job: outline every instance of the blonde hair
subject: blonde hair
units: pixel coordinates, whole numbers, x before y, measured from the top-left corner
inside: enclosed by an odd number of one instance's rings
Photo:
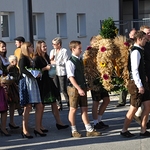
[[[10,55],[8,58],[9,62],[16,61],[17,61],[17,57],[14,55]]]
[[[61,47],[62,45],[62,41],[60,37],[57,37],[52,40],[52,43],[55,42],[57,43],[55,44],[60,44]]]
[[[21,46],[21,55],[28,56],[26,57],[31,57],[31,55],[29,53],[28,47],[32,46],[32,43],[30,42],[24,42]]]
[[[144,25],[140,27],[140,31],[143,31],[146,27],[146,29],[150,29],[150,27],[146,25]]]

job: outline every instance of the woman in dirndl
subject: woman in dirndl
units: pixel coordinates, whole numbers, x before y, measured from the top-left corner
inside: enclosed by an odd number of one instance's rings
[[[23,125],[22,137],[29,138],[33,138],[33,136],[31,136],[29,132],[28,127],[29,114],[32,108],[32,104],[36,105],[35,106],[35,125],[34,134],[36,135],[45,136],[47,135],[40,130],[40,126],[42,111],[42,106],[40,94],[39,89],[36,78],[40,78],[40,72],[36,77],[29,71],[33,71],[34,70],[34,66],[32,58],[32,53],[33,55],[34,49],[32,43],[28,42],[25,42],[21,47],[21,57],[19,61],[19,65],[20,71],[22,77],[20,80],[19,86],[20,104],[23,105],[24,108],[22,125]],[[24,91],[24,86],[26,87],[26,91]]]
[[[34,59],[35,65],[35,67],[41,70],[42,72],[42,77],[37,79],[40,91],[42,102],[43,104],[42,111],[44,111],[44,105],[47,104],[51,104],[52,108],[52,112],[55,118],[56,122],[56,126],[58,130],[67,128],[70,126],[63,124],[60,117],[58,108],[56,103],[56,99],[60,99],[60,94],[58,89],[55,85],[52,78],[50,78],[48,72],[51,68],[50,61],[49,57],[47,53],[47,47],[45,42],[43,41],[38,41],[36,44],[36,50]],[[49,131],[43,127],[42,124],[42,117],[41,119],[41,129],[46,132]]]
[[[7,70],[5,66],[7,66],[9,64],[6,57],[6,51],[7,53],[6,47],[6,43],[4,41],[0,40],[0,77],[1,75],[0,80],[0,107],[1,121],[1,125],[0,132],[6,136],[10,136],[10,135],[6,129],[7,115],[8,106],[7,101],[7,89],[8,89],[4,78],[3,75],[7,74]]]
[[[11,87],[12,85],[12,81],[8,79],[7,78],[7,82],[5,82],[5,86],[7,87],[7,94],[5,91],[5,93],[7,97],[7,100],[9,104],[9,109],[10,121],[9,125],[10,127],[19,128],[19,126],[16,126],[14,122],[14,117],[15,103],[19,102],[19,99],[15,99],[17,94],[17,93],[12,92],[13,87],[12,89]],[[0,76],[6,78],[4,77],[9,77],[8,74],[7,68],[9,64],[8,58],[6,56],[7,53],[6,44],[4,41],[0,40]],[[11,104],[10,102],[11,100]],[[4,85],[4,82],[3,83]]]
[[[1,134],[5,135],[6,136],[10,136],[10,135],[6,129],[7,115],[8,106],[7,101],[7,89],[8,89],[6,84],[4,83],[6,83],[4,78],[2,77],[0,77],[0,107],[1,121],[1,126],[0,130]]]

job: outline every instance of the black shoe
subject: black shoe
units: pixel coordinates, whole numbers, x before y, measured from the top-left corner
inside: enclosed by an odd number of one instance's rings
[[[3,132],[5,131],[0,130],[1,134],[1,135],[10,136],[12,135],[8,133]]]
[[[119,104],[119,103],[115,106],[118,107],[122,107],[126,105],[124,104]]]
[[[101,126],[98,122],[95,126],[94,124],[94,129],[103,129],[105,127]]]
[[[64,125],[56,124],[56,126],[58,130],[65,129],[69,127],[69,125]]]
[[[48,134],[37,132],[39,131],[35,130],[34,131],[35,136],[40,135],[42,137],[46,136]]]
[[[140,136],[146,137],[150,137],[150,132],[146,131],[145,133],[140,133]]]
[[[48,129],[39,129],[43,132],[48,132]]]
[[[147,125],[147,129],[150,129],[150,120],[148,121],[146,127]]]
[[[109,125],[104,124],[102,121],[98,123],[100,124],[98,125],[100,125],[105,128],[109,128]]]
[[[125,132],[120,132],[120,136],[121,135],[126,138],[130,138],[136,136],[128,131]]]
[[[30,139],[34,137],[30,135],[27,135],[22,132],[21,134],[23,138],[27,138]]]
[[[18,126],[13,126],[13,125],[9,123],[10,130],[11,129],[17,129],[21,127]]]

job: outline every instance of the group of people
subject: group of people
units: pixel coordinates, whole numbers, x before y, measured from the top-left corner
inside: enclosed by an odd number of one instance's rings
[[[128,137],[126,138],[134,137],[135,135],[129,132],[128,128],[133,118],[138,119],[136,118],[140,119],[138,121],[141,126],[140,136],[146,137],[150,137],[150,132],[146,129],[149,128],[149,123],[148,119],[150,110],[150,69],[149,71],[150,65],[150,50],[150,27],[148,26],[141,26],[139,31],[131,30],[134,31],[134,38],[133,45],[130,51],[129,59],[128,63],[129,73],[128,92],[130,93],[130,107],[126,115],[123,127],[121,132],[119,133],[124,137]]]
[[[44,128],[42,124],[42,120],[44,109],[45,104],[51,104],[52,108],[52,112],[56,121],[56,126],[58,130],[67,128],[70,126],[63,124],[59,114],[59,109],[57,105],[56,100],[61,102],[59,90],[54,83],[52,78],[50,78],[48,72],[51,67],[50,59],[47,53],[47,47],[45,41],[38,41],[36,44],[36,49],[34,54],[33,44],[29,42],[25,42],[25,39],[22,37],[15,38],[15,43],[17,47],[13,55],[11,55],[8,60],[7,55],[6,43],[4,41],[0,41],[0,76],[1,74],[0,81],[1,85],[0,86],[0,93],[1,97],[0,102],[1,124],[1,133],[6,136],[10,136],[6,127],[7,113],[8,108],[9,108],[10,114],[10,121],[9,125],[11,129],[15,129],[20,128],[14,122],[13,117],[14,119],[14,112],[16,105],[23,106],[23,114],[22,125],[23,129],[21,135],[26,138],[34,138],[29,132],[28,127],[29,114],[34,104],[35,110],[35,126],[34,133],[35,135],[46,136],[46,132],[48,132],[48,130]],[[52,63],[58,63],[57,62]],[[12,112],[12,118],[11,116]],[[8,106],[9,103],[9,107]]]
[[[14,111],[17,104],[17,107],[23,106],[23,116],[22,123],[23,129],[21,135],[26,138],[34,138],[29,132],[28,126],[29,114],[34,103],[35,111],[35,126],[34,133],[35,135],[46,136],[47,129],[43,126],[42,121],[44,110],[44,106],[49,103],[52,107],[52,112],[56,121],[56,126],[58,130],[67,128],[70,126],[63,124],[58,111],[63,109],[60,91],[64,94],[65,99],[69,108],[68,119],[70,123],[72,137],[79,138],[83,136],[78,132],[76,125],[76,113],[79,105],[81,109],[81,115],[86,131],[86,136],[99,136],[103,134],[95,130],[102,129],[110,127],[102,122],[102,117],[110,101],[108,92],[103,88],[98,91],[91,90],[92,100],[93,100],[92,113],[94,125],[93,128],[90,123],[88,115],[87,90],[86,80],[84,74],[84,67],[82,59],[80,58],[82,51],[82,45],[80,41],[72,41],[68,44],[72,54],[70,58],[68,57],[66,48],[62,48],[62,42],[60,38],[53,38],[52,43],[54,49],[50,51],[50,55],[47,54],[47,46],[45,41],[37,41],[36,45],[35,52],[32,43],[28,42],[27,43],[23,37],[18,37],[15,39],[17,48],[13,55],[11,55],[8,59],[6,55],[7,53],[6,44],[4,41],[0,41],[0,76],[1,74],[0,83],[1,83],[0,90],[1,99],[0,102],[1,124],[1,132],[6,136],[10,136],[6,128],[7,112],[9,103],[10,119],[9,127],[15,129],[20,128],[14,122]],[[128,65],[130,77],[128,85],[128,91],[131,95],[130,102],[130,108],[126,115],[124,124],[121,132],[119,133],[124,137],[133,137],[134,135],[127,130],[132,120],[136,113],[140,114],[141,122],[141,129],[140,136],[150,137],[150,132],[147,131],[147,123],[150,110],[150,92],[149,88],[150,84],[149,65],[149,54],[150,27],[143,25],[139,31],[135,31],[133,37],[129,39],[132,46],[130,52]],[[52,65],[56,65],[56,75],[53,79],[49,75]],[[90,41],[91,46],[94,41],[94,37],[93,36]],[[102,98],[103,101],[99,107],[99,104]],[[145,53],[147,57],[143,57]],[[127,90],[125,94],[127,94]]]
[[[52,43],[54,49],[50,51],[50,57],[47,53],[47,46],[45,41],[37,41],[35,51],[31,42],[25,42],[25,39],[22,37],[15,38],[15,43],[17,47],[13,55],[9,56],[9,62],[6,55],[7,53],[6,44],[4,41],[0,41],[0,62],[1,60],[0,69],[0,84],[1,82],[0,89],[1,89],[0,93],[2,98],[0,101],[1,125],[1,133],[6,136],[10,136],[10,135],[6,127],[7,115],[7,109],[11,110],[10,104],[8,108],[9,100],[14,105],[12,113],[12,122],[11,119],[9,125],[11,129],[18,129],[19,127],[14,122],[14,111],[18,106],[23,107],[22,130],[21,134],[23,138],[27,138],[29,139],[34,137],[29,133],[28,124],[29,114],[34,104],[35,112],[35,126],[34,133],[36,137],[38,135],[42,137],[46,135],[47,129],[43,126],[42,121],[45,104],[50,104],[52,108],[52,112],[56,121],[56,126],[58,130],[65,129],[69,127],[69,125],[65,125],[62,121],[59,114],[59,110],[63,109],[61,97],[60,92],[64,94],[65,99],[69,108],[68,118],[70,122],[71,132],[72,137],[81,137],[82,135],[77,131],[75,119],[78,106],[79,104],[81,108],[81,114],[83,122],[85,126],[86,131],[86,136],[99,136],[102,134],[94,129],[102,129],[100,128],[109,127],[101,121],[103,113],[107,106],[106,105],[100,109],[100,115],[94,110],[98,108],[98,104],[100,97],[95,96],[95,103],[93,108],[94,120],[94,128],[91,125],[88,116],[87,97],[86,93],[87,91],[82,61],[80,61],[80,56],[82,52],[82,46],[80,41],[71,41],[69,45],[72,55],[69,60],[66,49],[62,47],[62,42],[60,38],[53,38]],[[52,67],[52,65],[56,65],[56,75],[53,79],[49,75],[49,71]],[[106,94],[107,99],[107,103],[109,103],[109,96],[110,95]],[[69,81],[68,88],[67,86],[67,77]]]

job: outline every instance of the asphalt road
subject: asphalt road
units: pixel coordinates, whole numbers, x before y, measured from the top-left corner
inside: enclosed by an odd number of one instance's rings
[[[107,108],[106,112],[103,116],[104,123],[110,126],[108,129],[99,131],[102,132],[102,136],[98,137],[93,137],[93,138],[85,136],[86,133],[85,129],[80,116],[80,111],[79,109],[76,117],[77,123],[77,127],[78,131],[82,133],[84,137],[80,138],[72,138],[71,135],[70,128],[62,130],[57,130],[55,124],[55,120],[52,114],[50,106],[46,106],[43,118],[43,123],[45,127],[49,130],[46,137],[35,136],[33,133],[34,127],[34,109],[30,115],[29,123],[30,133],[35,137],[32,139],[22,138],[21,133],[22,129],[21,128],[14,130],[8,129],[12,136],[8,137],[0,135],[0,150],[50,150],[48,149],[65,150],[102,150],[150,150],[150,141],[149,143],[150,138],[142,138],[139,136],[140,128],[136,122],[132,121],[129,130],[133,133],[137,135],[136,138],[128,139],[129,138],[124,138],[120,136],[120,132],[124,121],[125,115],[129,107],[129,102],[125,107],[117,108],[114,106],[117,104],[118,96],[116,95],[110,95],[111,101]],[[66,105],[65,101],[63,101],[64,110],[59,113],[62,119],[65,124],[69,124],[68,119],[68,109]],[[88,110],[90,121],[93,126],[91,110],[92,102],[90,94],[88,92],[88,96],[89,112]],[[15,120],[16,124],[21,126],[22,116],[18,116],[17,111],[15,113]],[[8,114],[7,125],[9,122],[9,116]]]

